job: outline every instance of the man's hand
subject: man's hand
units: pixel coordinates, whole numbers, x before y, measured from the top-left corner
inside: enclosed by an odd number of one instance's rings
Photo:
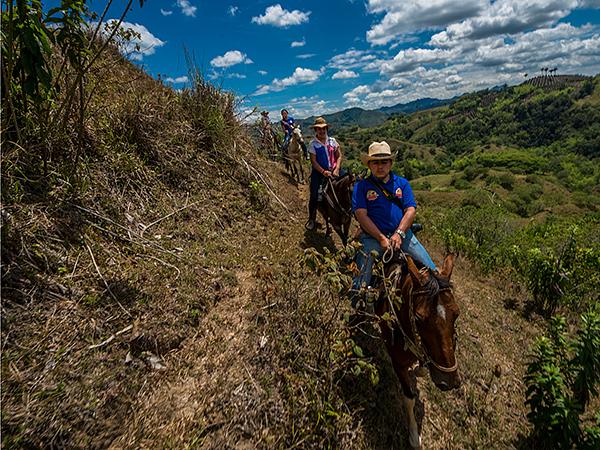
[[[379,243],[382,248],[384,251],[387,250],[390,245],[390,241],[385,235],[381,235],[383,236],[379,239]]]
[[[334,168],[333,175],[335,177],[339,177],[340,168],[338,167],[337,166],[335,170]]]
[[[402,242],[403,241],[401,236],[399,234],[395,233],[394,233],[390,239],[390,243],[392,247],[394,250],[398,250],[401,248]]]
[[[331,177],[333,175],[331,171],[327,170],[324,170],[323,173],[323,175],[327,177]]]

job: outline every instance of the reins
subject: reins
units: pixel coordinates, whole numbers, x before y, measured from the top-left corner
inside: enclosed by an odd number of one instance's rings
[[[335,189],[331,180],[331,177],[327,177],[327,182],[331,189],[335,203],[331,199],[329,195],[325,193],[325,197],[330,206],[337,212],[347,216],[351,218],[351,213],[343,209],[339,200],[336,194]],[[347,176],[349,175],[344,175]]]
[[[419,361],[424,368],[430,364],[442,372],[449,373],[456,371],[458,367],[456,360],[454,365],[450,367],[445,367],[438,364],[433,359],[428,353],[417,330],[416,317],[413,308],[413,296],[418,295],[429,294],[428,289],[421,289],[413,292],[412,285],[408,296],[409,306],[409,319],[414,340],[410,338],[403,328],[398,313],[396,313],[393,303],[393,297],[386,291],[386,296],[393,314],[397,322],[404,339],[404,350],[409,350]],[[402,268],[398,266],[388,275],[392,282],[392,286],[396,287],[399,279],[402,275]],[[394,252],[393,248],[390,246],[384,253],[382,260],[385,265],[393,260]],[[451,291],[450,287],[440,288],[438,292]],[[406,256],[404,252],[401,252],[400,258],[406,262]],[[383,286],[387,289],[385,282]]]

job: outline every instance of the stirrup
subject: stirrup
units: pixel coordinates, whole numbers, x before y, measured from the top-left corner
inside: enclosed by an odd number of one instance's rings
[[[310,219],[306,222],[305,227],[306,229],[310,231],[314,230],[316,226],[316,221],[312,219]]]

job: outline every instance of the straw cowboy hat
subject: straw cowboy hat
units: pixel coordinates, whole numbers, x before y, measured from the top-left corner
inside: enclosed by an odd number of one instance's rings
[[[368,154],[361,154],[361,160],[366,166],[370,161],[377,160],[383,160],[388,159],[395,160],[396,152],[392,153],[390,147],[388,143],[384,141],[380,142],[372,142],[368,149]]]
[[[323,117],[317,117],[314,122],[314,123],[309,127],[314,129],[316,128],[327,127],[328,129],[328,125]]]

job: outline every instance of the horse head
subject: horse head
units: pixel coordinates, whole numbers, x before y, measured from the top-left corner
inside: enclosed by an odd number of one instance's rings
[[[293,127],[292,135],[291,138],[296,140],[299,142],[303,142],[302,132],[299,125],[297,125]]]
[[[454,255],[448,255],[443,262],[442,269],[439,274],[427,269],[418,270],[412,259],[407,256],[407,267],[409,276],[405,278],[402,288],[402,295],[404,299],[411,299],[409,313],[411,325],[418,335],[415,340],[421,342],[421,349],[422,355],[417,355],[428,369],[433,382],[442,390],[448,390],[458,388],[461,382],[458,369],[455,352],[456,346],[456,337],[455,322],[459,314],[459,307],[454,297],[450,281],[454,263]]]
[[[331,224],[341,238],[343,244],[346,245],[348,237],[351,221],[352,194],[354,182],[354,177],[350,172],[339,177],[332,179],[326,184],[323,197],[325,198],[319,205],[322,214],[326,221],[327,233],[330,233],[329,224]]]

